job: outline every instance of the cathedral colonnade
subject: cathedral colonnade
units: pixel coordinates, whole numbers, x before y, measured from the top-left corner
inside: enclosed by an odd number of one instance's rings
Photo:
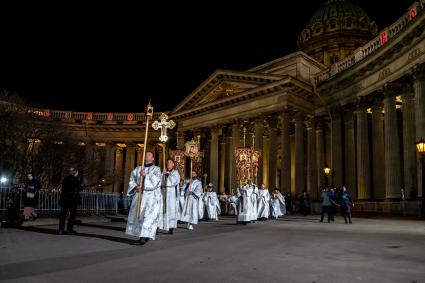
[[[269,189],[278,188],[282,191],[298,195],[305,189],[313,199],[317,199],[325,183],[323,168],[327,165],[332,169],[329,178],[329,184],[337,187],[346,186],[351,195],[357,200],[395,200],[400,198],[402,187],[407,198],[412,194],[422,197],[419,162],[414,143],[421,137],[425,137],[425,78],[423,65],[417,65],[406,83],[390,83],[376,91],[341,108],[329,109],[329,115],[316,116],[293,110],[283,110],[250,117],[199,129],[206,138],[209,150],[207,167],[208,182],[212,182],[219,192],[231,193],[237,186],[234,152],[235,147],[243,145],[245,128],[245,146],[253,146],[262,151],[259,173],[257,179],[257,185],[265,184]]]

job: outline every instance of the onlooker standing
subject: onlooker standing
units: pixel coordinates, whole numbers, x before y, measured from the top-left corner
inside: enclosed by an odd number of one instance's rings
[[[326,188],[322,191],[321,198],[322,202],[322,206],[321,217],[320,222],[323,222],[325,212],[328,216],[328,224],[330,221],[332,216],[331,211],[332,204],[331,204],[328,190],[330,189]]]
[[[82,186],[78,177],[78,170],[74,168],[70,168],[70,174],[66,177],[64,179],[62,183],[62,187],[60,196],[59,200],[59,204],[61,207],[61,211],[59,225],[59,234],[63,234],[68,233],[73,234],[77,233],[73,229],[74,224],[76,216],[77,208],[80,201],[80,191],[82,190]],[[65,224],[68,211],[70,215],[68,220],[67,229],[65,232]]]
[[[33,219],[34,221],[37,217],[37,213],[35,211],[36,206],[37,208],[39,191],[41,189],[41,185],[39,181],[37,180],[33,174],[34,173],[28,173],[27,176],[27,181],[26,181],[22,196],[23,203],[24,209],[23,215],[25,220]]]
[[[309,194],[305,191],[304,190],[300,198],[299,202],[300,208],[300,214],[301,212],[304,216],[312,214],[311,213],[311,202]]]
[[[346,224],[348,224],[347,219],[348,216],[349,223],[352,224],[351,214],[352,212],[352,206],[354,206],[354,203],[351,197],[347,191],[345,186],[343,186],[342,189],[342,204],[343,208],[342,211],[344,219]]]
[[[289,192],[284,196],[286,209],[287,214],[292,215],[293,213],[293,206],[292,197],[290,192]]]

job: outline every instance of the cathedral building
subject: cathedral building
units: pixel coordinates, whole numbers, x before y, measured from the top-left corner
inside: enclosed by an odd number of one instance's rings
[[[265,183],[269,189],[275,188],[298,195],[305,190],[316,200],[325,185],[345,186],[356,200],[400,200],[400,189],[404,188],[407,198],[414,190],[422,197],[421,169],[415,144],[421,137],[425,139],[425,0],[418,0],[400,14],[400,18],[390,26],[380,30],[372,19],[358,5],[342,0],[327,0],[323,7],[314,13],[298,37],[298,51],[247,70],[216,70],[174,108],[166,113],[177,125],[170,133],[169,145],[182,149],[186,141],[199,137],[204,156],[204,175],[219,192],[229,193],[237,187],[234,148],[242,146],[252,146],[261,151],[257,181],[258,185]],[[108,191],[118,192],[127,190],[129,173],[141,161],[143,146],[154,152],[160,165],[163,157],[158,131],[154,131],[148,143],[144,141],[145,113],[107,113],[75,112],[39,109],[34,112],[67,126],[77,141],[82,141],[86,159],[98,162],[102,172],[99,176],[86,177],[88,183],[95,183],[109,175]],[[324,174],[325,166],[331,169],[329,175]],[[159,113],[155,113],[155,120],[159,119]]]

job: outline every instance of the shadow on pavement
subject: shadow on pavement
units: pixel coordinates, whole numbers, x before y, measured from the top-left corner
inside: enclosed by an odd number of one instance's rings
[[[123,227],[117,227],[105,225],[96,224],[88,223],[81,223],[76,225],[80,226],[91,227],[105,229],[113,230],[118,231],[125,231],[125,228]]]
[[[112,236],[104,235],[93,234],[83,233],[77,232],[76,234],[72,234],[71,236],[79,236],[91,238],[97,238],[115,242],[133,245],[137,245],[137,241],[133,239],[124,238]],[[52,229],[37,227],[22,227],[19,229],[26,231],[56,235],[59,237],[63,237],[65,235],[58,235],[58,232],[56,229]],[[70,236],[71,235],[66,235],[66,236]]]

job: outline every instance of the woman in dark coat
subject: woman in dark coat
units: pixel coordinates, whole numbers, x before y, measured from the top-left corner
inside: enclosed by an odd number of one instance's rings
[[[27,174],[27,181],[26,181],[22,196],[24,211],[23,215],[25,220],[33,219],[34,221],[37,217],[37,213],[35,211],[36,206],[37,208],[38,201],[38,197],[41,186],[40,182],[36,179],[32,173]]]

